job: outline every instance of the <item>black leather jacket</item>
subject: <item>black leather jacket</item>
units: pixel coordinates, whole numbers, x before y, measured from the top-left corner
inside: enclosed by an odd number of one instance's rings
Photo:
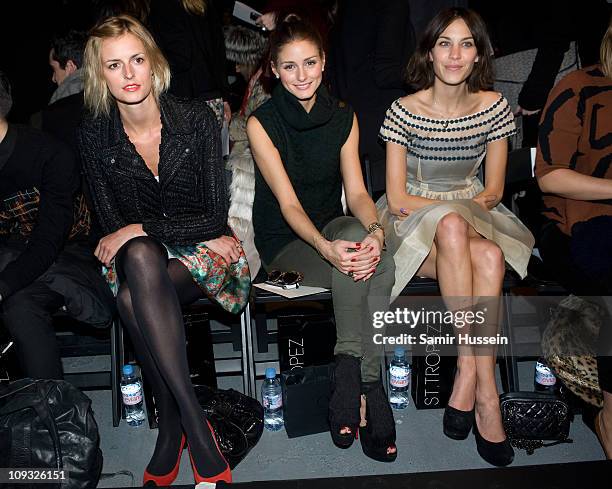
[[[229,232],[227,224],[228,201],[225,187],[220,144],[220,129],[215,117],[203,100],[183,100],[167,94],[160,97],[160,108],[162,124],[158,183],[126,135],[116,105],[112,109],[110,117],[85,118],[79,129],[79,143],[85,175],[91,191],[91,196],[105,236],[131,223],[142,223],[145,233],[171,245],[188,245],[216,238]]]

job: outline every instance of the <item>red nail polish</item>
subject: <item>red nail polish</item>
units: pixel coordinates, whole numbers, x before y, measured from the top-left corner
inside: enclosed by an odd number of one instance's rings
[[[353,258],[349,261],[354,262],[357,260],[354,258]]]
[[[361,246],[361,243],[359,242],[357,243],[356,243],[355,247],[358,248],[362,247]]]

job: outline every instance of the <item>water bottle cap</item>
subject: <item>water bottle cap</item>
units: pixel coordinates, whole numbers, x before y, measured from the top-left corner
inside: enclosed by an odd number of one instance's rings
[[[404,349],[400,347],[396,347],[394,351],[395,356],[400,358],[405,356],[405,351]]]
[[[127,364],[123,366],[122,370],[124,375],[129,375],[133,374],[134,370],[132,365],[131,364]]]
[[[276,378],[276,371],[274,367],[270,367],[265,369],[265,377],[268,379],[272,379]]]

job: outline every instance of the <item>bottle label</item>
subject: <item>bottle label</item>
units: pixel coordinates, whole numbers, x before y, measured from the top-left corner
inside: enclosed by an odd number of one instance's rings
[[[549,387],[550,386],[554,386],[556,382],[556,378],[549,367],[537,361],[535,372],[535,382],[540,385]]]
[[[390,369],[390,382],[391,386],[397,388],[401,388],[408,387],[409,383],[410,375],[410,371],[407,367],[391,366]]]
[[[122,385],[121,388],[123,403],[128,406],[137,404],[142,401],[142,392],[141,387],[139,383],[134,383],[130,384]]]
[[[282,407],[282,397],[281,393],[276,395],[267,395],[263,397],[263,402],[264,408],[270,410],[274,410]]]

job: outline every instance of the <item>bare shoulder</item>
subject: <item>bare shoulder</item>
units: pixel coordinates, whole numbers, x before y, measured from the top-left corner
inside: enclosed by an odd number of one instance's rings
[[[490,107],[500,100],[504,96],[500,93],[495,91],[479,91],[478,93],[474,94],[477,98],[478,102],[479,110],[483,110]]]
[[[407,95],[397,100],[403,108],[412,113],[417,114],[421,113],[424,105],[426,105],[424,95],[424,91],[420,91],[415,93]]]

